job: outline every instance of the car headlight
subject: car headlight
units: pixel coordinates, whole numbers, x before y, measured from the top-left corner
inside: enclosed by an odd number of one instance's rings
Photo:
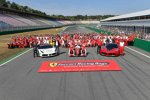
[[[44,52],[40,50],[40,52],[44,53]]]

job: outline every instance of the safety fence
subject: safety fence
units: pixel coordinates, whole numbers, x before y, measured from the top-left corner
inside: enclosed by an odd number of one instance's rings
[[[136,47],[144,50],[150,52],[150,41],[144,40],[137,38],[134,40],[134,46]]]

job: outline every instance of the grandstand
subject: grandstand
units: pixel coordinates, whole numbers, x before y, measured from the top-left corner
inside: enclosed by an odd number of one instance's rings
[[[12,10],[4,8],[0,8],[0,32],[11,31],[20,30],[33,29],[44,28],[59,27],[67,25],[74,24],[71,21],[59,20],[52,18],[44,16],[37,15],[23,12],[18,11],[14,10]]]
[[[79,24],[99,24],[101,22],[99,21],[73,21],[74,23]]]
[[[103,27],[109,27],[109,28],[113,27],[118,28],[122,30],[137,32],[138,31],[139,33],[139,31],[143,33],[150,33],[150,9],[148,10],[146,10],[138,12],[131,13],[118,16],[112,17],[102,20],[101,19],[100,25]]]

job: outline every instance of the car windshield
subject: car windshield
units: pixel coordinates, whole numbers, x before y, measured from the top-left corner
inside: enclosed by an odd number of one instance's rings
[[[116,44],[109,44],[105,47],[109,50],[111,50],[115,48],[118,48],[118,45]]]
[[[42,49],[53,48],[53,46],[49,45],[42,45],[37,47],[39,48],[37,49]]]

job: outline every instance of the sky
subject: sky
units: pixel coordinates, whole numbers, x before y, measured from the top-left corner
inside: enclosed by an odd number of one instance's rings
[[[109,14],[114,15],[119,15],[134,12],[150,9],[150,0],[9,0],[9,1],[17,3],[21,5],[28,6],[34,9],[36,9],[45,12],[50,15],[54,15],[52,14],[59,15],[66,15],[64,16],[70,15],[68,16],[75,15],[105,15]]]

